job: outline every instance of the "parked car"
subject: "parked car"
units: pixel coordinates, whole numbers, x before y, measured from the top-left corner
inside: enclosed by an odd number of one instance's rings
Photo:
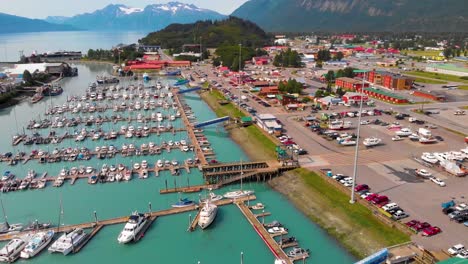
[[[423,236],[431,236],[439,234],[439,233],[443,231],[438,227],[437,226],[433,226],[431,227],[425,228],[422,233]]]
[[[447,250],[449,254],[454,255],[456,255],[462,251],[466,249],[465,248],[463,244],[458,244],[453,246]]]
[[[364,198],[368,201],[372,201],[374,198],[378,197],[378,194],[373,193]]]
[[[379,196],[374,197],[374,199],[372,199],[372,203],[378,205],[376,204],[380,205],[384,203],[388,203],[389,200],[387,196],[381,196],[377,195]]]
[[[457,258],[466,259],[468,259],[468,251],[466,250],[464,250],[462,251],[456,255]]]
[[[454,210],[454,211],[448,214],[448,215],[450,219],[454,219],[456,217],[461,214],[461,212],[457,210]]]
[[[356,193],[357,192],[366,191],[370,189],[368,185],[366,184],[359,184],[361,185],[357,185],[355,188]]]
[[[428,228],[432,226],[430,224],[426,222],[422,222],[421,224],[421,222],[417,224],[412,227],[412,229],[413,229],[418,232]]]
[[[388,211],[394,209],[398,207],[398,204],[396,203],[390,203],[386,205],[381,208],[385,211]]]
[[[453,207],[447,207],[449,208],[444,208],[443,207],[442,212],[447,215],[455,211],[456,211]]]
[[[400,210],[396,211],[396,212],[392,214],[392,218],[395,220],[399,220],[409,217],[409,213],[408,215],[405,211]]]
[[[415,225],[420,224],[420,221],[416,220],[412,219],[414,220],[408,221],[410,222],[405,223],[405,225],[411,228],[412,227],[417,226]]]
[[[445,182],[440,179],[435,177],[431,177],[430,180],[434,183],[440,186],[440,187],[444,187],[446,186]]]
[[[366,191],[363,193],[362,192],[360,196],[362,199],[366,199],[366,197],[373,194],[373,193]]]

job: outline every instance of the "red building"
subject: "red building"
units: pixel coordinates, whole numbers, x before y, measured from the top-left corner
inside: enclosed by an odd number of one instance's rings
[[[359,91],[361,90],[363,86],[363,82],[357,79],[350,78],[346,77],[339,77],[341,78],[337,78],[335,82],[337,88],[339,88],[350,91]],[[370,87],[368,83],[364,83],[364,88]]]
[[[347,92],[342,98],[343,101],[348,104],[356,104],[361,102],[362,99],[363,103],[367,103],[367,102],[369,99],[367,95],[358,93],[351,92]]]
[[[368,81],[374,84],[383,86],[384,87],[391,89],[398,90],[407,90],[411,89],[411,87],[414,81],[414,78],[409,77],[400,75],[397,75],[389,72],[375,71],[371,71],[366,74],[366,76]]]

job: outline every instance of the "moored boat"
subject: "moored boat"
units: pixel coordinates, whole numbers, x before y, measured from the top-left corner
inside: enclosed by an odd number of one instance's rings
[[[200,212],[199,220],[198,221],[198,225],[203,229],[207,228],[213,222],[216,217],[218,211],[218,207],[214,204],[210,202],[212,201],[208,199],[208,200],[202,208]]]
[[[21,252],[20,256],[22,257],[20,258],[32,258],[35,256],[45,248],[52,240],[54,236],[55,232],[52,230],[45,232],[39,232],[33,235],[31,239],[25,247]]]
[[[48,248],[48,252],[52,252],[63,253],[61,254],[66,255],[71,252],[85,240],[88,234],[84,232],[84,230],[80,228],[78,228],[68,233],[65,233]]]
[[[119,235],[117,239],[119,243],[128,243],[134,240],[140,233],[140,232],[148,220],[148,217],[143,214],[136,211],[130,215],[130,216],[127,222],[124,227],[124,228]]]

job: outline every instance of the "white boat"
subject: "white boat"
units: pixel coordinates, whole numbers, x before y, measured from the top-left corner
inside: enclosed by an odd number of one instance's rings
[[[210,198],[208,200],[202,208],[200,212],[199,220],[198,221],[198,225],[203,229],[207,228],[214,220],[216,216],[218,211],[218,208],[215,204],[211,203],[211,202]]]
[[[20,254],[21,258],[32,258],[40,252],[51,242],[53,238],[55,233],[53,230],[50,230],[46,232],[39,232],[35,234],[34,235],[25,247],[21,252]]]
[[[287,229],[283,227],[271,227],[273,228],[269,228],[268,231],[267,229],[268,233],[273,234],[283,233],[287,232]]]
[[[432,175],[433,174],[428,171],[424,169],[417,169],[416,168],[415,173],[418,175],[422,177],[428,178],[432,176]]]
[[[412,129],[407,128],[403,128],[400,130],[395,132],[395,135],[402,137],[406,137],[411,135],[414,133],[410,130]]]
[[[419,142],[423,144],[432,144],[438,142],[436,141],[438,140],[433,137],[419,137]]]
[[[156,164],[156,165],[158,168],[162,168],[164,166],[163,161],[159,159]]]
[[[440,161],[436,158],[436,156],[431,153],[426,152],[422,154],[421,157],[422,160],[429,163],[434,164]]]
[[[212,192],[210,188],[210,191],[208,195],[208,198],[201,198],[199,199],[200,203],[204,203],[208,201],[209,200],[213,201],[217,201],[223,199],[223,196],[222,195],[218,195]]]
[[[148,168],[148,164],[146,160],[143,160],[141,163],[141,168],[146,169]]]
[[[392,141],[399,141],[403,140],[403,138],[397,135],[394,135],[396,136],[392,137]]]
[[[30,240],[31,239],[31,235],[26,235],[20,238],[15,238],[9,241],[4,247],[0,249],[0,262],[6,262],[11,263],[17,260],[20,256],[21,251],[22,251]]]
[[[296,259],[296,258],[307,257],[309,256],[308,250],[300,248],[301,247],[295,247],[287,253],[288,257]]]
[[[420,138],[418,134],[414,133],[413,132],[410,136],[409,134],[409,139],[413,141],[419,141]]]
[[[234,199],[244,197],[252,194],[255,192],[252,190],[238,190],[234,191],[228,192],[224,194],[224,197],[230,199]]]
[[[133,166],[133,169],[138,170],[140,169],[140,164],[139,163],[135,163]]]
[[[382,140],[379,138],[373,137],[369,137],[371,138],[365,138],[363,142],[364,146],[369,147],[377,146],[377,145],[381,144]]]
[[[124,228],[119,235],[117,239],[119,243],[127,243],[133,241],[139,234],[142,229],[145,225],[148,220],[148,218],[143,214],[139,213],[136,211],[132,213],[132,214],[129,218],[127,223],[125,224]]]
[[[257,210],[263,210],[265,207],[262,203],[258,203],[254,205],[253,204],[252,209]]]
[[[71,252],[85,240],[88,234],[84,232],[84,230],[80,228],[78,228],[68,233],[65,233],[48,248],[48,252],[52,252],[63,253],[61,254],[66,255]]]

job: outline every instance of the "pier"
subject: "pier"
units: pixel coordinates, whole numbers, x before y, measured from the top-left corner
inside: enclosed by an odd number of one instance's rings
[[[94,230],[92,232],[96,233],[102,228],[106,226],[127,223],[129,216],[123,216],[115,218],[103,220],[98,220],[90,222],[78,224],[63,226],[55,227],[47,229],[41,230],[44,231],[53,230],[57,232],[69,232],[77,228],[88,229],[93,228]],[[158,217],[168,216],[171,215],[184,213],[200,209],[198,205],[194,205],[186,207],[178,208],[172,208],[159,211],[152,211],[145,214],[149,217],[155,219]],[[215,204],[218,206],[223,206],[235,203],[234,202],[255,200],[257,198],[253,195],[250,196],[239,198],[235,200],[231,199],[225,199],[213,202]],[[10,240],[15,237],[19,237],[30,232],[20,232],[13,234],[0,234],[0,241]],[[100,226],[102,226],[98,229],[95,229]]]

